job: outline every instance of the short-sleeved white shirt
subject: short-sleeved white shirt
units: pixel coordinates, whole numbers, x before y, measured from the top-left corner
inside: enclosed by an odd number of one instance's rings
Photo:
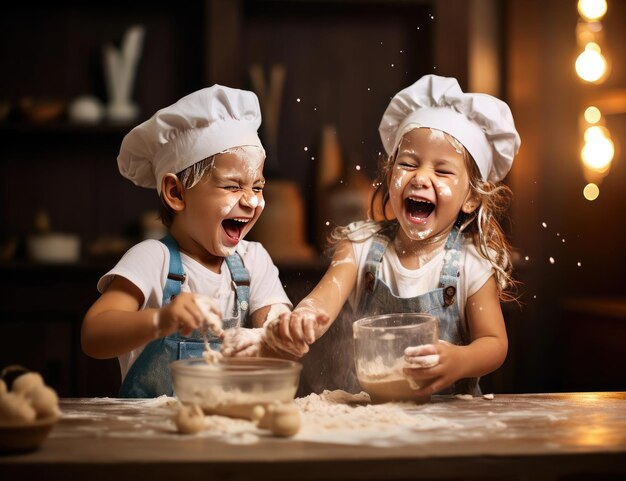
[[[429,261],[419,268],[414,270],[405,268],[401,263],[394,247],[393,242],[389,242],[382,259],[379,276],[391,290],[394,295],[404,298],[416,297],[439,287],[439,281],[444,262],[445,251],[444,247]],[[489,261],[480,254],[469,238],[464,237],[459,263],[460,273],[456,297],[463,323],[465,315],[465,307],[467,299],[477,292],[493,274],[493,268]],[[373,241],[373,236],[369,236],[365,241],[352,242],[353,249],[357,265],[357,282],[356,287],[349,298],[350,305],[356,310],[365,282],[364,276],[366,267],[367,254]],[[353,223],[350,229],[356,232],[361,228],[368,229],[367,225],[360,223]]]
[[[144,303],[141,308],[157,308],[162,306],[163,289],[169,270],[169,252],[166,246],[158,240],[146,240],[129,249],[113,269],[106,273],[98,282],[98,290],[103,293],[116,275],[124,277],[138,287],[144,296]],[[236,249],[250,275],[249,313],[253,313],[260,308],[275,304],[285,304],[291,307],[291,303],[284,290],[279,278],[278,271],[264,247],[260,243],[241,240]],[[181,251],[181,260],[187,278],[181,287],[181,292],[192,292],[208,296],[216,301],[225,318],[232,317],[235,306],[235,292],[232,285],[232,279],[227,265],[223,261],[220,273],[215,273]],[[143,350],[144,345],[118,357],[123,379],[131,366]]]

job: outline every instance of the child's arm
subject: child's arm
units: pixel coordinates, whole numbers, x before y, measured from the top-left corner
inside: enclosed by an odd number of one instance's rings
[[[356,283],[357,267],[351,241],[343,241],[338,245],[330,265],[324,276],[310,294],[300,302],[293,312],[282,314],[275,320],[269,322],[266,326],[266,331],[269,344],[273,349],[285,351],[295,356],[300,357],[309,351],[309,345],[322,336],[335,320],[353,289]]]
[[[140,309],[145,298],[139,288],[125,278],[117,276],[98,300],[94,303],[85,316],[81,331],[81,340],[83,351],[91,357],[103,359],[111,358],[131,351],[157,338],[179,331],[183,335],[187,335],[208,321],[208,317],[221,316],[218,309],[211,303],[203,303],[203,309],[196,304],[195,295],[190,293],[182,293],[174,298],[171,303],[160,309]]]
[[[472,341],[469,345],[461,346],[440,342],[435,346],[421,346],[406,348],[405,359],[410,366],[429,365],[424,362],[426,356],[431,360],[438,355],[440,361],[432,367],[421,367],[405,368],[405,374],[420,384],[427,384],[421,389],[416,391],[416,395],[429,395],[444,389],[459,379],[483,376],[495,370],[503,363],[507,353],[508,345],[506,330],[494,277],[492,276],[477,292],[468,299],[465,311]]]

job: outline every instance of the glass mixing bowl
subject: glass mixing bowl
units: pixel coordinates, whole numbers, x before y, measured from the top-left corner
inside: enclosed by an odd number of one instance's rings
[[[277,401],[282,402],[292,401],[297,390],[302,367],[299,363],[287,360],[267,358],[224,358],[218,362],[210,364],[203,359],[187,359],[176,361],[170,364],[174,392],[176,397],[185,404],[197,404],[208,414],[232,414],[236,417],[249,417],[252,408],[259,405],[264,406]]]
[[[406,347],[438,343],[438,321],[433,315],[422,313],[403,313],[399,314],[387,314],[368,317],[357,320],[353,325],[356,375],[361,386],[369,395],[373,403],[393,401],[427,402],[430,398],[416,396],[415,392],[420,386],[414,383],[410,384],[403,372],[404,362],[404,351]]]

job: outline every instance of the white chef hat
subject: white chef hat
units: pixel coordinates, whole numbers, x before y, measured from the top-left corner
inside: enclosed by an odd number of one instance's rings
[[[187,95],[175,103],[156,112],[151,118],[134,128],[124,137],[117,160],[120,173],[140,187],[155,188],[160,192],[162,177],[168,173],[177,173],[194,164],[213,155],[238,146],[257,146],[263,150],[257,131],[261,123],[261,112],[257,97],[253,92],[230,88],[216,84]]]
[[[456,79],[430,75],[426,75],[394,96],[382,117],[379,130],[383,145],[388,155],[392,155],[396,150],[403,135],[414,128],[429,127],[448,133],[462,143],[474,159],[484,180],[495,182],[503,179],[510,169],[514,158],[520,147],[520,138],[516,130],[511,112],[507,104],[493,96],[477,93],[463,93]]]

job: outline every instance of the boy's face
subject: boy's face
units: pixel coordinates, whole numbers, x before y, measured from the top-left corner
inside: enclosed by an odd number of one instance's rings
[[[399,146],[389,185],[390,204],[402,228],[400,234],[411,240],[422,240],[438,234],[445,233],[452,228],[461,210],[470,197],[469,176],[466,166],[463,146],[453,138],[436,129],[424,128],[417,128],[404,135]]]
[[[216,154],[210,173],[197,185],[186,191],[184,209],[180,214],[180,221],[193,242],[200,248],[214,256],[223,257],[233,254],[238,243],[250,230],[260,215],[264,207],[263,190],[265,180],[263,176],[264,154],[260,148],[249,146],[230,149],[227,153]]]

